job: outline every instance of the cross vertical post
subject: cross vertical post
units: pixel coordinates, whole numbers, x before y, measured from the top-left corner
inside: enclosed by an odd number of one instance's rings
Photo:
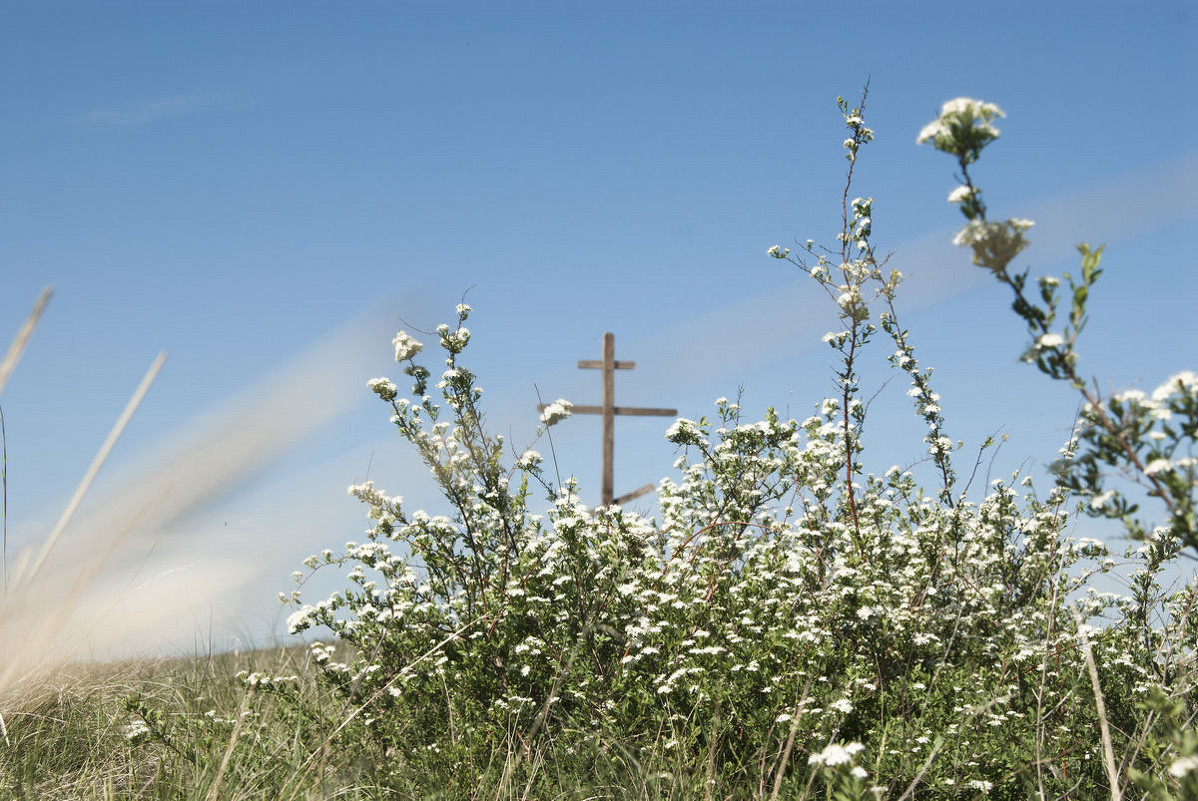
[[[603,505],[610,505],[614,498],[614,416],[615,412],[614,389],[614,372],[615,368],[614,349],[614,333],[604,333],[602,367],[603,399],[603,417],[602,446],[603,466],[601,494]]]

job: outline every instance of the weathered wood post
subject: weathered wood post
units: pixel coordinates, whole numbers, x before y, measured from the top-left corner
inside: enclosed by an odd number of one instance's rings
[[[614,415],[652,416],[677,416],[677,409],[630,407],[619,407],[615,406],[614,371],[622,369],[635,369],[635,361],[616,361],[614,354],[614,334],[609,332],[604,334],[602,360],[578,360],[578,369],[598,369],[602,371],[603,400],[601,406],[575,405],[572,412],[580,414],[598,414],[603,416],[603,438],[602,445],[603,467],[601,493],[602,505],[626,502],[653,490],[654,484],[649,484],[618,498],[614,498]],[[538,410],[544,410],[546,404],[539,404]]]

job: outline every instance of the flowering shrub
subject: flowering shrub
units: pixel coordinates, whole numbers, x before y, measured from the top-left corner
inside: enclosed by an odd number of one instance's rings
[[[587,508],[574,481],[554,484],[531,449],[505,461],[503,438],[486,432],[475,376],[461,361],[470,338],[465,304],[437,333],[445,364],[433,396],[421,344],[404,331],[394,338],[396,358],[413,382],[409,398],[385,377],[368,384],[437,479],[450,512],[431,517],[367,482],[350,488],[372,521],[365,541],[309,558],[306,567],[347,566],[349,587],[310,605],[294,590],[290,631],[324,630],[352,648],[348,658],[321,640],[310,649],[326,680],[353,705],[342,732],[369,743],[380,782],[408,790],[472,798],[482,783],[535,795],[572,793],[564,775],[644,796],[823,796],[845,798],[1063,797],[1080,789],[1111,795],[1133,778],[1163,799],[1194,782],[1192,720],[1194,592],[1115,599],[1086,589],[1090,575],[1115,565],[1101,542],[1065,536],[1080,492],[1087,512],[1132,512],[1090,479],[1107,458],[1138,458],[1178,511],[1135,558],[1152,586],[1187,537],[1181,496],[1192,497],[1193,467],[1166,444],[1175,434],[1161,408],[1188,422],[1175,430],[1193,438],[1195,381],[1188,373],[1170,381],[1162,395],[1092,404],[1078,438],[1066,447],[1062,483],[1040,495],[1028,476],[1012,475],[978,491],[958,473],[941,401],[899,318],[895,300],[902,276],[876,259],[872,236],[873,198],[849,199],[856,162],[874,132],[864,125],[864,97],[857,108],[842,100],[848,175],[836,247],[771,248],[769,254],[801,268],[839,309],[841,326],[823,338],[838,362],[836,389],[806,420],[742,420],[739,404],[721,398],[711,419],[677,419],[666,436],[679,450],[677,477],[660,482],[660,521],[614,507]],[[1026,220],[991,224],[966,168],[997,135],[994,105],[958,99],[919,138],[957,156],[965,184],[953,196],[970,222],[959,241],[1021,297],[1026,280],[1005,272],[1011,257],[1026,246]],[[909,389],[933,473],[929,487],[898,467],[875,476],[864,469],[866,407],[858,367],[863,350],[882,342]],[[1083,322],[1085,293],[1097,275],[1097,254],[1088,251],[1068,327],[1052,333],[1054,287],[1042,282],[1044,308],[1019,303],[1037,336],[1029,357],[1051,375],[1076,381],[1072,343]],[[1137,451],[1109,438],[1108,423],[1156,445]],[[560,400],[544,409],[544,427],[567,417],[570,404]],[[550,493],[545,515],[533,509],[534,487]],[[1083,623],[1104,612],[1118,617],[1104,630]],[[1111,771],[1111,728],[1121,750],[1119,770]]]

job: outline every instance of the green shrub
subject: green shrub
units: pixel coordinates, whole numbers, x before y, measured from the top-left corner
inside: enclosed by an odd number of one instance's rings
[[[458,305],[456,323],[437,329],[445,370],[421,362],[422,345],[403,331],[395,339],[396,358],[413,382],[409,400],[385,377],[368,382],[443,489],[449,515],[413,511],[369,482],[350,488],[373,520],[367,541],[309,558],[307,567],[349,566],[349,587],[313,605],[293,591],[292,633],[321,629],[352,646],[353,657],[339,659],[327,643],[310,646],[325,681],[352,705],[342,730],[368,742],[380,780],[400,790],[449,796],[570,794],[595,789],[614,797],[758,796],[863,798],[1114,797],[1134,780],[1164,799],[1193,780],[1193,700],[1196,584],[1166,592],[1162,572],[1194,541],[1194,460],[1180,456],[1194,439],[1198,383],[1186,372],[1163,386],[1160,398],[1090,397],[1077,437],[1063,449],[1060,484],[1039,495],[1028,476],[1012,475],[980,490],[959,477],[940,402],[895,307],[901,275],[874,256],[872,197],[849,200],[857,158],[874,133],[864,125],[864,97],[856,109],[842,100],[849,171],[836,247],[770,248],[770,255],[795,263],[837,304],[842,326],[824,337],[838,361],[836,395],[818,402],[808,419],[743,421],[739,404],[721,398],[711,419],[677,420],[666,435],[680,450],[677,479],[660,482],[660,521],[615,507],[587,508],[572,481],[555,484],[533,450],[505,459],[503,438],[486,432],[475,375],[464,366],[470,307]],[[1102,252],[1086,248],[1064,333],[1054,333],[1057,279],[1039,279],[1039,302],[1026,298],[1027,278],[1006,272],[1011,258],[1025,247],[1029,220],[991,223],[967,169],[998,135],[994,105],[958,98],[919,137],[958,158],[964,187],[951,195],[969,220],[958,241],[1011,289],[1035,339],[1025,358],[1084,392],[1073,349]],[[896,467],[877,476],[863,470],[865,402],[858,370],[864,348],[885,346],[925,425],[930,481]],[[1116,564],[1100,541],[1065,536],[1077,509],[1132,520],[1133,504],[1101,486],[1103,469],[1131,464],[1168,509],[1168,525],[1128,525],[1147,544],[1127,556],[1137,564],[1133,596],[1116,599],[1088,588],[1089,577]],[[569,403],[546,409],[545,427],[569,415]],[[1103,629],[1082,623],[1104,612],[1117,618]],[[536,513],[536,490],[550,493],[547,514]]]

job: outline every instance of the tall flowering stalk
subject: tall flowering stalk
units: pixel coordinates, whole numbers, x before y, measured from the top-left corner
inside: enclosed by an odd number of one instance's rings
[[[1102,272],[1100,265],[1103,249],[1080,243],[1081,263],[1080,280],[1067,273],[1063,276],[1070,292],[1067,312],[1062,314],[1061,280],[1051,275],[1038,278],[1034,295],[1028,284],[1029,271],[1011,272],[1012,261],[1030,244],[1025,234],[1035,223],[1017,217],[994,223],[969,170],[984,148],[1000,136],[992,120],[1006,115],[996,104],[959,97],[944,104],[938,117],[921,131],[916,142],[928,143],[957,160],[959,185],[948,196],[968,221],[954,239],[954,244],[972,249],[972,262],[990,271],[1013,292],[1013,309],[1025,322],[1032,341],[1022,357],[1052,378],[1067,381],[1082,395],[1085,404],[1075,451],[1062,465],[1064,484],[1091,500],[1089,512],[1121,520],[1132,539],[1145,540],[1169,539],[1198,551],[1198,461],[1192,456],[1198,429],[1198,380],[1191,371],[1183,371],[1165,381],[1149,395],[1134,391],[1103,397],[1096,383],[1087,381],[1078,370],[1077,341],[1087,322],[1086,307],[1090,292]],[[1170,518],[1166,532],[1157,532],[1133,517],[1136,507],[1124,494],[1103,488],[1104,469],[1113,469],[1132,479],[1163,504]]]
[[[1024,234],[1034,223],[1017,217],[993,223],[969,170],[985,147],[1000,137],[993,120],[1006,115],[997,105],[961,97],[944,104],[938,117],[922,129],[916,143],[928,143],[956,159],[959,185],[947,196],[967,220],[953,243],[971,249],[973,263],[988,270],[1013,293],[1013,309],[1025,322],[1031,341],[1022,358],[1053,379],[1068,381],[1081,395],[1083,404],[1075,435],[1056,464],[1059,485],[1081,500],[1081,508],[1092,516],[1119,520],[1130,539],[1145,543],[1133,555],[1129,597],[1119,599],[1123,615],[1120,626],[1108,632],[1108,643],[1125,653],[1118,661],[1137,667],[1136,690],[1153,696],[1152,709],[1167,722],[1194,718],[1193,703],[1180,703],[1195,691],[1195,644],[1198,638],[1198,575],[1178,587],[1167,575],[1184,549],[1198,550],[1198,376],[1187,369],[1168,378],[1150,393],[1132,389],[1103,396],[1096,380],[1086,382],[1079,370],[1078,338],[1088,322],[1087,301],[1099,275],[1103,249],[1080,243],[1081,278],[1064,273],[1069,295],[1061,297],[1062,280],[1046,274],[1029,286],[1029,271],[1012,272],[1011,263],[1030,244]],[[1171,787],[1198,793],[1198,771],[1173,771],[1176,781],[1133,768],[1129,773],[1155,797],[1169,798]],[[1155,527],[1136,516],[1138,495],[1157,500],[1164,508],[1168,522]],[[1198,758],[1198,740],[1175,735],[1172,747],[1179,750],[1178,766]],[[1125,479],[1121,486],[1106,486],[1112,475]],[[1155,733],[1145,725],[1141,744]],[[1101,708],[1102,696],[1095,681],[1095,694]]]

